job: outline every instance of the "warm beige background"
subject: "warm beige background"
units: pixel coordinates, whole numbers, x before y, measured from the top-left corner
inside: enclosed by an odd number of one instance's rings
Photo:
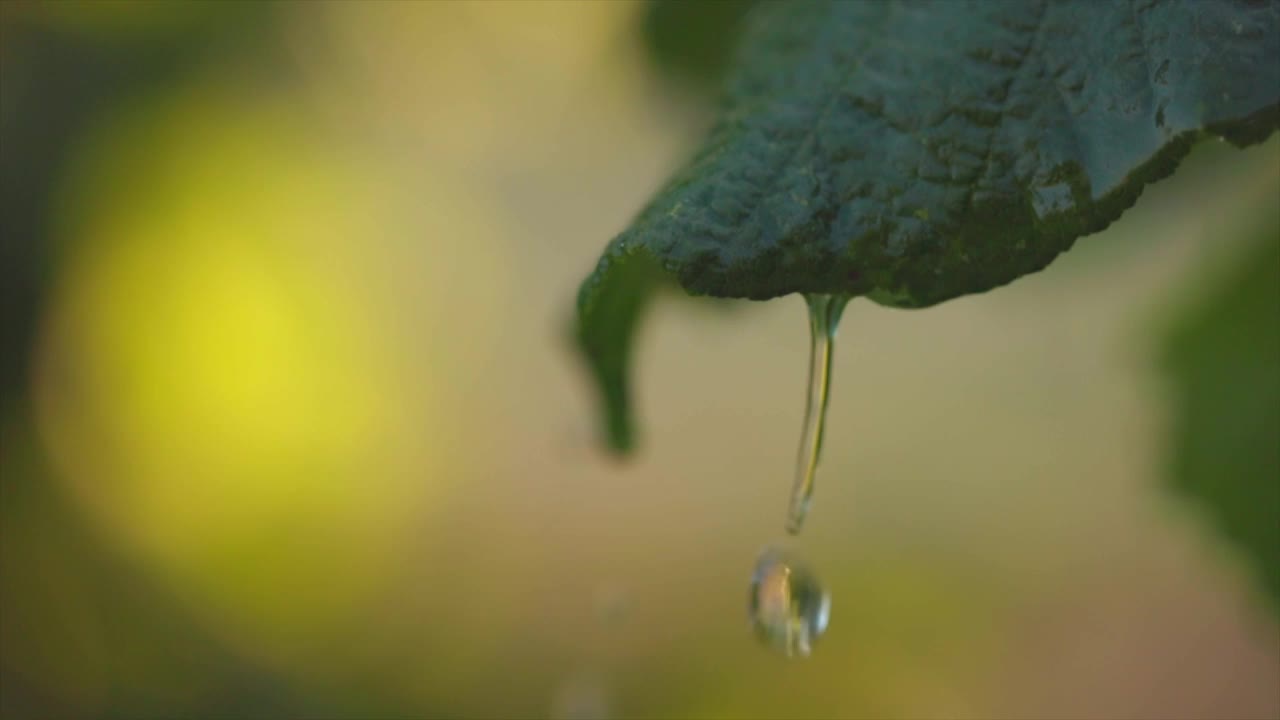
[[[806,532],[793,543],[831,586],[832,624],[810,661],[788,662],[755,645],[745,618],[746,585],[756,552],[780,539],[801,414],[807,343],[803,304],[796,296],[761,304],[662,299],[642,329],[636,376],[643,448],[628,464],[602,457],[593,443],[594,401],[564,338],[576,286],[603,248],[695,141],[708,111],[651,76],[633,36],[638,6],[622,3],[344,3],[279,8],[289,82],[275,82],[243,57],[217,58],[184,90],[139,103],[86,137],[63,198],[62,239],[68,243],[36,353],[37,439],[74,514],[237,657],[343,716],[371,707],[452,716],[875,718],[1275,717],[1280,714],[1280,631],[1243,566],[1190,508],[1162,489],[1168,390],[1156,364],[1161,329],[1233,255],[1237,233],[1280,198],[1280,144],[1241,153],[1210,142],[1123,219],[1038,274],[994,292],[923,311],[897,311],[854,300],[841,327],[825,460]],[[121,646],[147,644],[151,627],[113,633],[93,582],[75,575],[72,551],[43,544],[38,520],[6,522],[6,552],[41,558],[41,572],[10,562],[10,582],[28,582],[30,616],[61,630],[4,650],[35,682],[91,715],[119,688],[163,684],[175,707],[200,708],[199,679],[164,674],[162,659],[119,672]]]

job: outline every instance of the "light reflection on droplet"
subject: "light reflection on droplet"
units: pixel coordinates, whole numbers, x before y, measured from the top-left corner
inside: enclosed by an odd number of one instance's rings
[[[763,552],[757,562],[750,586],[749,613],[755,632],[762,642],[790,657],[806,657],[811,654],[814,642],[825,632],[829,620],[830,598],[818,579],[805,565],[792,556],[771,548]]]

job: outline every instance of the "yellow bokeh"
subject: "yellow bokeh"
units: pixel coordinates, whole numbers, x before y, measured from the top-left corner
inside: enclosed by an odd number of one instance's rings
[[[67,195],[66,258],[38,362],[37,395],[44,438],[74,497],[235,646],[296,666],[315,650],[360,632],[365,617],[391,591],[416,526],[462,477],[452,465],[459,439],[448,420],[456,412],[447,390],[457,366],[442,349],[450,337],[442,332],[437,347],[415,349],[405,333],[390,258],[374,249],[403,226],[389,183],[366,172],[283,104],[244,99],[216,84],[123,118],[98,136]],[[492,259],[491,232],[450,215],[432,227],[481,270]],[[412,309],[430,327],[447,330],[447,302]],[[499,306],[498,292],[476,302],[467,323]],[[449,270],[423,261],[423,283]]]

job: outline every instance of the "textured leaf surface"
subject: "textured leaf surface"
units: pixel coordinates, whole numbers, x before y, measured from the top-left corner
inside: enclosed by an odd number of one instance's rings
[[[1214,292],[1190,312],[1168,341],[1167,363],[1175,384],[1176,414],[1172,474],[1176,489],[1196,503],[1241,554],[1250,562],[1280,609],[1280,221],[1274,216],[1260,230],[1250,253],[1217,285]]]
[[[616,300],[620,293],[648,295],[665,273],[692,294],[764,299],[796,292],[844,293],[899,307],[922,307],[997,286],[1044,267],[1078,237],[1104,228],[1134,202],[1145,184],[1169,174],[1197,139],[1216,134],[1240,146],[1264,139],[1280,122],[1280,2],[1237,0],[1005,2],[1001,1],[764,3],[751,11],[725,92],[721,117],[698,152],[609,247],[580,291],[578,337],[607,399],[613,447],[623,449],[631,442],[625,398],[626,344],[644,299]]]

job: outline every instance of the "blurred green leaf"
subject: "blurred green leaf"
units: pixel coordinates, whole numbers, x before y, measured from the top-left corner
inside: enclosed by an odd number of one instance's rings
[[[1177,424],[1174,433],[1172,479],[1176,490],[1196,502],[1259,573],[1264,586],[1280,608],[1280,217],[1271,217],[1233,270],[1216,283],[1209,295],[1182,318],[1167,341],[1166,362],[1175,383]]]
[[[723,78],[747,11],[755,4],[755,0],[650,0],[641,24],[642,36],[651,56],[660,69],[673,77],[703,86],[713,86]]]
[[[630,451],[632,440],[629,413],[630,406],[628,377],[634,329],[652,297],[654,288],[663,280],[661,270],[648,256],[642,255],[631,260],[628,269],[593,295],[590,301],[598,312],[614,319],[611,323],[579,324],[577,339],[594,377],[598,379],[601,390],[601,411],[605,420],[606,437],[610,447],[620,452]],[[610,260],[607,256],[601,259],[597,274],[607,273]],[[580,298],[579,307],[586,301]]]
[[[630,447],[631,427],[625,401],[625,349],[643,300],[617,301],[619,293],[647,295],[660,280],[655,264],[693,294],[762,299],[798,292],[849,294],[900,307],[922,307],[995,287],[1044,267],[1078,237],[1103,229],[1133,203],[1145,185],[1169,174],[1197,140],[1215,134],[1241,146],[1263,140],[1280,122],[1280,2],[1169,2],[914,3],[894,1],[759,4],[748,17],[719,120],[693,158],[610,245],[578,295],[578,338],[594,369],[609,408],[611,445],[619,451]]]

